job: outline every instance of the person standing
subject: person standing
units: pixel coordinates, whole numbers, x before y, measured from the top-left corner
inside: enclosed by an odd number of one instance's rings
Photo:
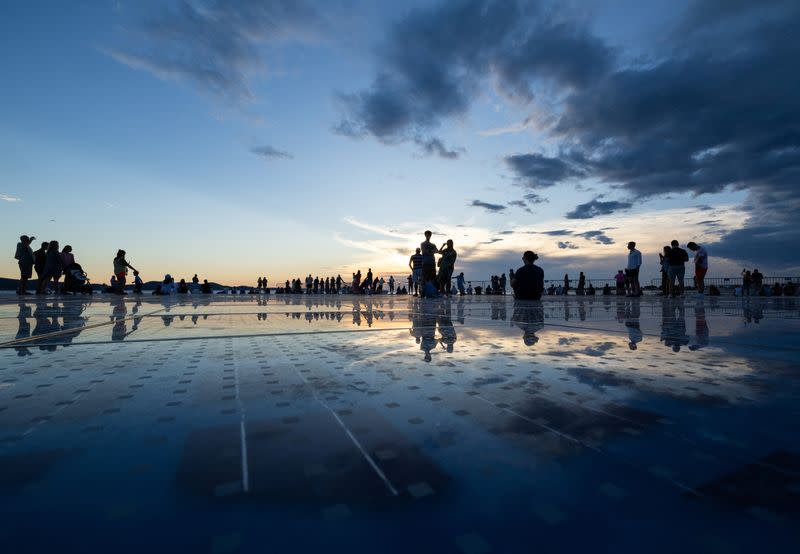
[[[436,284],[436,263],[435,254],[439,252],[437,248],[430,240],[433,234],[429,229],[424,232],[425,239],[420,246],[420,252],[422,256],[422,279],[421,277],[423,293],[424,293],[424,286],[429,282]]]
[[[642,262],[642,256],[640,251],[636,249],[636,243],[632,241],[628,243],[627,247],[629,251],[627,264],[625,273],[629,283],[630,289],[630,296],[635,297],[641,296],[641,288],[639,278],[639,273]]]
[[[140,294],[142,293],[143,283],[138,271],[134,270],[133,272],[134,276],[134,293],[136,294]]]
[[[578,295],[583,296],[585,292],[585,286],[586,280],[584,272],[580,271],[579,278],[576,292],[577,294]]]
[[[60,253],[58,249],[59,245],[58,241],[51,241],[48,246],[44,267],[43,275],[40,278],[37,290],[37,294],[45,294],[48,282],[52,280],[55,287],[55,293],[59,293],[59,280],[63,270],[63,266]]]
[[[457,258],[457,253],[454,248],[452,239],[448,239],[445,245],[438,251],[442,254],[439,263],[439,271],[438,275],[439,289],[443,294],[449,295],[451,290],[451,282],[454,269],[454,265]]]
[[[463,272],[461,272],[456,278],[457,287],[459,292],[460,296],[464,296],[465,294],[465,277]]]
[[[568,295],[568,292],[570,288],[570,280],[568,274],[564,274],[563,287],[563,295]]]
[[[538,255],[531,251],[525,251],[522,258],[524,265],[515,272],[514,278],[511,282],[515,300],[540,300],[544,289],[544,273],[541,267],[537,266],[534,262],[538,259]]]
[[[75,263],[75,259],[72,253],[72,247],[69,245],[65,245],[60,254],[63,270],[65,273],[69,270],[70,266]]]
[[[413,287],[411,282],[409,285],[409,290],[413,292],[414,296],[417,296],[419,291],[419,285],[422,278],[422,269],[423,257],[421,253],[421,249],[417,248],[414,254],[409,258],[409,267],[412,272]]]
[[[19,242],[16,247],[15,258],[17,260],[20,271],[20,277],[17,290],[17,295],[25,295],[29,294],[27,290],[27,281],[31,278],[35,260],[34,253],[30,245],[35,238],[22,235]]]
[[[395,281],[394,277],[390,275],[390,277],[388,281],[389,285],[389,290],[390,294],[394,294],[395,290]]]
[[[751,287],[752,281],[752,274],[748,269],[743,272],[742,296],[750,296]]]
[[[705,288],[704,280],[708,270],[708,255],[706,249],[694,242],[690,242],[686,245],[688,249],[694,252],[695,274],[696,283],[698,295],[703,295]]]
[[[126,277],[129,269],[136,271],[136,269],[125,259],[126,253],[124,250],[120,249],[113,261],[114,274],[117,278],[116,293],[121,295],[125,294],[124,290],[126,282]]]
[[[499,278],[499,284],[500,292],[502,295],[506,295],[507,278],[505,272],[504,274],[503,272]]]
[[[671,295],[674,296],[682,295],[684,290],[685,264],[689,259],[687,252],[680,248],[678,240],[672,240],[670,250],[668,256],[669,266],[668,275]]]
[[[44,270],[47,252],[49,246],[49,242],[42,242],[39,249],[34,252],[34,268],[37,274],[37,278],[40,282],[44,274]],[[38,291],[38,285],[37,288]]]

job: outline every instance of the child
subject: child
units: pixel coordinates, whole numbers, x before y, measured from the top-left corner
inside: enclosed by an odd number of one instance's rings
[[[137,270],[133,270],[134,278],[134,293],[137,294],[141,294],[142,292],[143,282]]]

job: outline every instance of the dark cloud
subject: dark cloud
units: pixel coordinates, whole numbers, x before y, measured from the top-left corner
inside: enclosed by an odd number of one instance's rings
[[[532,213],[532,211],[528,206],[526,202],[522,200],[514,200],[508,202],[508,205],[518,207],[524,210],[529,213]]]
[[[313,40],[324,26],[324,20],[315,4],[307,0],[217,0],[201,4],[183,0],[144,21],[136,29],[144,38],[139,47],[105,50],[115,59],[132,67],[148,71],[161,78],[185,80],[205,92],[236,104],[253,98],[250,81],[251,76],[263,69],[263,60],[259,47],[265,43]]]
[[[503,239],[501,238],[493,238],[488,241],[481,242],[480,244],[486,244],[484,245],[494,244],[494,243],[503,241]]]
[[[596,198],[588,202],[579,205],[574,209],[566,214],[566,219],[588,219],[603,215],[611,214],[617,211],[629,209],[633,206],[630,202],[618,201],[602,201]]]
[[[507,206],[503,205],[490,203],[475,199],[469,205],[473,207],[479,207],[484,209],[490,212],[494,212],[494,213],[503,211],[507,209]]]
[[[602,230],[592,230],[580,233],[575,233],[574,236],[581,237],[587,240],[592,241],[598,244],[606,245],[615,244],[615,240],[605,234],[605,230],[601,229]]]
[[[550,187],[569,179],[579,177],[583,175],[582,171],[574,167],[561,158],[548,157],[541,154],[517,154],[505,157],[505,162],[514,174],[517,183],[529,188],[538,189]],[[534,194],[535,199],[542,198]]]
[[[536,233],[546,235],[549,236],[572,236],[573,232],[568,230],[562,229],[558,230],[554,230],[548,231],[538,232]]]
[[[497,234],[504,235],[510,235],[514,234],[514,231],[512,230],[505,230],[500,232]]]
[[[545,203],[549,202],[549,200],[535,193],[526,193],[523,198],[530,204],[538,204]]]
[[[537,1],[477,0],[448,0],[437,5],[416,10],[390,28],[385,41],[378,50],[378,68],[371,87],[358,92],[340,95],[344,117],[334,128],[339,132],[352,136],[370,135],[383,142],[391,143],[404,140],[437,127],[443,119],[463,115],[480,93],[481,87],[491,75],[504,94],[514,97],[530,98],[532,94],[531,80],[535,79],[554,82],[565,87],[577,86],[590,80],[612,62],[607,48],[579,25],[553,21],[540,9]]]
[[[579,247],[573,243],[569,241],[559,241],[557,244],[559,249],[578,249]]]
[[[268,160],[273,159],[292,159],[295,157],[288,152],[280,150],[268,145],[263,145],[261,146],[255,146],[250,148],[250,152]]]
[[[444,159],[458,159],[464,152],[463,148],[447,149],[441,139],[435,137],[427,138],[416,137],[414,141],[420,148],[423,154],[427,156],[437,156]]]

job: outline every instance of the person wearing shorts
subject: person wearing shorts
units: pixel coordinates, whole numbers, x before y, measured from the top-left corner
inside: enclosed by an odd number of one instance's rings
[[[432,232],[428,230],[424,234],[426,240],[420,245],[420,250],[422,257],[422,272],[421,281],[423,290],[426,283],[432,282],[434,288],[438,289],[437,285],[436,264],[435,254],[440,251],[430,240]]]
[[[684,289],[685,267],[684,263],[688,261],[688,255],[685,250],[681,249],[677,240],[672,240],[671,247],[668,256],[669,266],[668,275],[671,295],[676,296],[683,293]]]
[[[117,280],[116,289],[116,294],[125,294],[124,290],[128,269],[136,271],[136,270],[133,266],[129,264],[125,258],[126,252],[120,249],[113,261],[114,274]]]
[[[704,279],[708,270],[708,255],[706,249],[694,242],[690,242],[686,245],[688,249],[694,252],[695,272],[695,276],[698,294],[703,294],[705,288]]]

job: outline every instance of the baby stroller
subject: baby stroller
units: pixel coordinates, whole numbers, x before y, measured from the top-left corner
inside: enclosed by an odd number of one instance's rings
[[[92,287],[86,274],[78,263],[73,263],[65,272],[64,288],[63,289],[65,293],[82,294],[92,294]]]

